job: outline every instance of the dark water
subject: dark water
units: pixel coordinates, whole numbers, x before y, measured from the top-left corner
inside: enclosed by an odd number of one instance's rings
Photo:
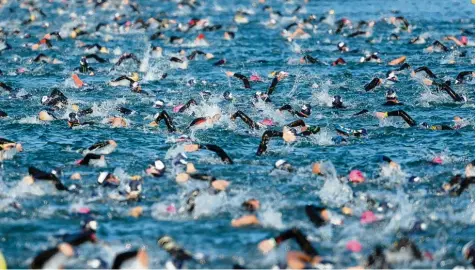
[[[417,79],[405,74],[398,75],[400,81],[393,86],[408,113],[418,122],[450,125],[455,115],[466,119],[467,125],[458,131],[432,131],[409,127],[399,119],[380,121],[372,116],[350,117],[359,110],[384,111],[385,87],[366,93],[362,87],[376,76],[383,77],[391,67],[384,64],[402,54],[413,67],[426,65],[442,79],[454,80],[459,71],[474,70],[474,45],[444,53],[425,53],[424,48],[447,35],[460,35],[460,29],[474,30],[474,6],[468,1],[311,1],[298,16],[304,18],[311,14],[323,15],[331,9],[335,10],[337,19],[345,17],[355,22],[372,19],[377,21],[372,37],[347,38],[328,34],[329,26],[321,23],[310,39],[294,41],[304,51],[327,64],[342,56],[347,62],[346,66],[298,65],[300,54],[279,34],[286,21],[273,28],[265,28],[270,16],[259,8],[252,8],[250,1],[207,1],[194,12],[178,11],[174,2],[138,1],[142,14],[133,14],[130,10],[98,9],[92,15],[93,5],[40,1],[38,5],[49,15],[25,28],[19,24],[29,16],[16,2],[7,4],[0,12],[1,26],[8,31],[18,29],[32,34],[32,38],[8,37],[7,41],[14,49],[0,53],[1,81],[33,96],[29,100],[11,99],[7,93],[0,95],[0,108],[10,115],[0,121],[0,136],[22,143],[25,151],[5,161],[0,183],[0,248],[6,257],[10,268],[26,268],[35,254],[58,243],[55,234],[78,231],[80,219],[71,214],[81,206],[92,208],[99,223],[98,237],[109,245],[83,245],[66,266],[85,268],[86,259],[99,256],[110,262],[115,253],[134,247],[145,246],[151,258],[151,268],[163,268],[169,256],[155,244],[158,235],[169,234],[191,251],[206,254],[207,264],[189,263],[189,267],[229,268],[235,262],[258,268],[269,267],[285,258],[285,248],[264,257],[257,251],[257,242],[290,227],[301,227],[320,252],[341,268],[359,264],[377,243],[388,246],[400,236],[407,235],[423,250],[433,254],[433,259],[398,267],[449,268],[464,264],[460,248],[474,238],[474,187],[457,197],[437,196],[438,189],[455,174],[464,172],[464,166],[474,158],[474,82],[453,86],[454,91],[469,98],[466,103],[455,103],[444,93],[433,93]],[[157,98],[166,100],[167,110],[194,97],[200,104],[191,110],[198,116],[210,116],[219,111],[223,114],[221,121],[212,127],[189,134],[198,142],[220,145],[234,161],[234,165],[226,165],[209,153],[192,153],[187,155],[199,170],[230,181],[232,185],[226,194],[199,197],[195,214],[167,215],[162,209],[173,203],[179,208],[185,201],[184,195],[201,184],[177,185],[170,171],[162,178],[144,177],[144,198],[141,202],[121,203],[108,199],[106,191],[101,191],[102,196],[91,199],[99,172],[106,170],[129,175],[143,175],[147,164],[160,157],[170,167],[170,155],[181,151],[167,141],[171,136],[164,127],[152,128],[147,126],[157,111],[151,106]],[[21,44],[36,42],[47,32],[60,31],[65,34],[76,24],[85,23],[92,32],[98,22],[109,22],[116,12],[127,14],[132,21],[139,17],[148,18],[162,12],[184,24],[194,17],[210,19],[210,23],[232,28],[234,11],[241,7],[255,11],[248,24],[238,25],[235,41],[222,40],[223,30],[205,33],[210,46],[199,49],[214,54],[216,59],[191,61],[187,70],[168,68],[166,58],[150,60],[140,74],[143,89],[154,94],[150,98],[132,93],[127,89],[107,86],[107,81],[139,68],[131,64],[110,73],[111,64],[119,57],[113,53],[133,52],[145,61],[149,45],[162,46],[166,55],[173,55],[182,48],[191,53],[194,39],[199,32],[180,33],[164,32],[185,37],[185,45],[175,45],[146,39],[155,31],[133,30],[121,34],[112,30],[74,40],[53,41],[53,48],[43,51],[32,51]],[[227,120],[238,108],[257,120],[265,117],[250,102],[253,92],[266,90],[271,81],[266,75],[275,69],[289,72],[290,76],[279,84],[272,98],[275,107],[261,104],[264,114],[282,125],[293,120],[290,114],[279,115],[273,110],[287,102],[296,107],[309,103],[313,105],[313,113],[306,123],[322,126],[322,132],[289,145],[277,140],[271,141],[268,152],[259,158],[255,156],[262,132],[250,132],[243,123]],[[329,207],[337,213],[340,207],[331,201],[341,199],[343,192],[334,196],[322,189],[326,179],[310,174],[311,162],[330,161],[339,175],[345,175],[352,169],[360,169],[369,177],[363,185],[350,185],[356,197],[350,204],[357,216],[345,217],[343,226],[313,227],[304,214],[303,205],[330,200]],[[65,120],[42,123],[35,118],[42,107],[39,100],[56,86],[73,102],[84,108],[94,106],[94,115],[84,118],[99,123],[91,127],[69,129]],[[80,172],[83,193],[73,195],[44,188],[26,189],[18,185],[30,164],[45,170],[66,165],[64,181],[71,185],[70,174]],[[74,88],[70,76],[85,51],[77,47],[78,40],[90,44],[97,42],[109,48],[110,53],[101,55],[111,62],[105,64],[91,63],[97,71],[95,76],[80,76],[90,86],[84,90]],[[118,142],[117,150],[107,157],[107,168],[76,167],[73,162],[81,158],[80,149],[107,138]],[[361,226],[359,217],[367,205],[357,197],[363,193],[393,203],[397,209],[383,213],[381,222]],[[242,216],[241,203],[248,198],[259,198],[263,208],[258,215],[265,226],[238,229],[231,227],[230,220]],[[411,33],[401,32],[398,42],[387,39],[394,27],[382,21],[384,17],[394,16],[391,10],[397,10],[415,27]],[[335,145],[331,139],[335,135],[334,124],[355,128],[367,128],[369,135],[362,139],[352,139],[346,145]],[[353,49],[379,53],[383,63],[358,63],[363,53],[343,55],[335,50],[338,41],[345,41]],[[112,128],[104,122],[106,118],[116,114],[116,104],[134,109],[137,113],[126,117],[130,124],[129,128]],[[239,81],[225,77],[226,69],[249,75],[254,71],[266,80],[262,83],[254,83],[251,90],[243,88]],[[378,160],[381,155],[389,156],[401,165],[403,173],[396,175],[383,171]],[[270,172],[275,161],[283,158],[299,169],[293,174]],[[37,64],[29,61],[41,52],[63,61],[61,65]],[[271,6],[289,18],[297,4],[272,1]],[[349,108],[337,111],[329,107],[331,96],[340,94]],[[364,245],[361,253],[349,254],[344,245],[354,238]],[[172,114],[178,127],[183,129],[195,116],[188,114]],[[424,33],[429,36],[425,45],[409,45],[408,40]],[[134,206],[144,206],[144,216],[137,218],[129,217],[128,212]],[[428,224],[427,231],[407,233],[417,221]],[[237,98],[233,103],[222,102],[219,97],[227,89]],[[200,99],[199,92],[206,90],[215,94],[208,102]],[[429,164],[434,156],[443,156],[444,164],[436,166]],[[18,211],[5,205],[14,199],[24,207]],[[211,63],[226,57],[227,65],[215,68]],[[410,175],[421,176],[421,183],[409,183],[407,179]],[[73,22],[69,15],[72,11],[80,16]],[[20,66],[28,70],[20,75],[15,72]],[[59,115],[66,120],[71,107]],[[193,87],[186,84],[192,78],[198,82]],[[165,80],[158,80],[163,72],[169,73]],[[41,28],[44,22],[51,24],[48,29]],[[59,8],[65,9],[65,14],[57,14]],[[466,50],[466,57],[457,56]]]

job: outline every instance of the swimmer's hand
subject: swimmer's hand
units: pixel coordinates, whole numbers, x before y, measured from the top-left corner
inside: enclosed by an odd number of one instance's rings
[[[191,144],[189,145],[185,145],[184,148],[185,152],[194,152],[198,150],[199,149],[199,145],[197,144]]]
[[[225,72],[228,77],[230,77],[234,76],[234,72],[228,71]]]
[[[423,83],[426,85],[431,86],[433,83],[433,81],[429,79],[425,79],[427,78],[423,79]]]
[[[233,219],[231,223],[232,226],[234,227],[238,227],[254,225],[258,225],[260,224],[259,221],[255,215],[246,215],[237,219]]]
[[[183,183],[188,181],[189,179],[189,175],[186,173],[181,173],[177,174],[176,178],[176,182],[179,183]]]
[[[186,173],[190,174],[195,173],[196,173],[196,168],[195,168],[193,163],[187,163],[186,168]]]
[[[258,248],[259,248],[261,252],[265,254],[269,252],[276,246],[276,242],[274,238],[272,238],[270,239],[264,240],[259,243]]]
[[[296,136],[286,127],[284,127],[283,130],[283,139],[287,142],[292,142],[296,141]]]
[[[211,185],[215,190],[223,191],[231,184],[227,181],[225,180],[216,180],[212,182]]]
[[[388,116],[386,112],[376,112],[375,115],[377,118],[382,119],[386,118]]]
[[[321,175],[320,163],[317,163],[317,162],[313,164],[312,167],[312,173],[315,174]]]

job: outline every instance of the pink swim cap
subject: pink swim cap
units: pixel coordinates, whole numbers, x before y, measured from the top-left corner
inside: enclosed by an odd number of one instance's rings
[[[365,177],[361,171],[357,170],[352,170],[349,174],[349,181],[355,183],[363,183],[365,181]]]
[[[174,107],[173,110],[174,113],[176,113],[185,105],[178,105]]]
[[[362,249],[362,245],[356,240],[349,240],[346,245],[346,249],[352,252],[360,252]]]
[[[365,211],[362,215],[360,219],[361,224],[369,224],[377,221],[377,217],[375,215],[372,211]]]
[[[253,74],[250,76],[250,80],[254,82],[263,80],[259,77],[259,75],[257,74]]]
[[[263,125],[270,126],[274,125],[274,123],[272,119],[266,118],[267,119],[263,119],[261,122]]]
[[[167,206],[166,211],[169,213],[174,214],[176,213],[176,209],[174,204],[170,204],[172,205]]]
[[[460,38],[460,42],[464,44],[465,45],[467,45],[468,41],[468,38],[465,36],[461,36]]]
[[[441,157],[437,156],[438,157],[434,157],[432,160],[432,163],[437,164],[441,164],[443,163],[443,159]]]
[[[83,207],[79,208],[77,212],[81,214],[88,214],[90,213],[90,209],[87,207]]]

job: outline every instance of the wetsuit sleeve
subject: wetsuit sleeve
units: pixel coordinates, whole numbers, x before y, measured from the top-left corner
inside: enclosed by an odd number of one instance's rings
[[[50,249],[42,252],[35,257],[32,262],[30,266],[31,269],[42,269],[45,263],[59,252],[59,250],[56,246],[55,248]]]
[[[267,145],[269,141],[272,137],[281,137],[283,136],[283,132],[276,131],[270,130],[268,130],[263,133],[261,141],[256,154],[258,156],[262,155],[267,149]]]
[[[353,33],[352,33],[347,37],[353,37],[366,34],[366,32],[364,31],[358,31]]]
[[[309,55],[305,55],[307,56],[304,56],[304,58],[306,61],[307,62],[313,64],[317,63],[318,61],[318,60]]]
[[[443,90],[447,92],[453,100],[457,102],[462,101],[464,101],[463,97],[462,97],[453,90],[449,85],[445,84],[439,84],[441,85],[437,85]]]
[[[364,89],[367,91],[369,91],[373,89],[377,86],[380,85],[380,79],[378,78],[374,78],[371,82],[365,85]]]
[[[91,54],[84,56],[88,59],[93,58],[100,63],[105,63],[106,61],[106,60],[102,58],[95,54]]]
[[[267,91],[267,95],[270,96],[274,91],[278,83],[279,82],[277,77],[274,77],[272,82]]]
[[[130,54],[130,58],[134,60],[135,61],[137,62],[135,63],[141,64],[140,58],[139,60],[138,57],[134,54]]]
[[[403,63],[405,64],[401,64],[403,65],[399,67],[396,71],[402,71],[402,70],[411,68],[411,66],[407,63]]]
[[[205,117],[200,117],[195,119],[189,124],[189,128],[195,125],[206,121],[208,119]]]
[[[293,128],[291,127],[303,127],[305,126],[305,122],[301,119],[297,120],[296,120],[290,123],[285,125],[285,126]]]
[[[423,71],[431,78],[436,78],[436,76],[428,67],[424,66],[420,67],[414,70],[415,73],[417,73],[421,71]]]
[[[86,165],[90,163],[88,162],[92,159],[98,159],[102,156],[96,154],[88,153],[81,161],[79,164],[82,165]]]
[[[248,89],[251,88],[250,83],[246,76],[243,75],[239,73],[234,73],[234,75],[233,76],[239,79],[243,82],[244,86],[244,87]]]
[[[77,235],[73,238],[71,240],[67,241],[67,243],[75,247],[90,241],[91,242],[96,242],[96,238],[94,233],[92,232],[84,232],[86,233],[81,233]]]
[[[194,174],[189,174],[191,178],[192,178],[196,180],[203,181],[213,182],[212,181],[216,180],[216,178],[210,175],[197,173],[192,173]]]
[[[111,268],[114,269],[120,269],[122,264],[126,261],[131,259],[137,256],[138,251],[136,250],[132,251],[130,251],[121,253],[116,256],[114,260]]]
[[[87,108],[89,109],[85,109],[79,112],[78,113],[79,116],[84,116],[84,115],[93,113],[93,109],[91,108]]]
[[[189,60],[193,60],[195,57],[197,53],[197,51],[193,51],[187,58]]]
[[[362,110],[359,112],[353,115],[356,116],[360,115],[370,112],[366,109],[365,109],[363,110]]]
[[[474,185],[475,183],[475,177],[465,177],[467,178],[463,178],[460,183],[460,187],[456,190],[455,195],[460,196],[463,191],[468,188],[468,186],[472,184]]]
[[[171,118],[165,110],[163,110],[155,120],[155,121],[157,124],[160,123],[160,122],[163,118],[165,122],[169,132],[175,132],[176,130],[176,129],[173,123]]]
[[[449,50],[445,45],[440,42],[440,41],[437,40],[431,45],[436,46],[443,50],[443,51],[447,51]]]
[[[42,171],[34,167],[29,167],[28,170],[29,175],[38,180],[48,180],[59,181],[53,174],[49,174]]]
[[[259,129],[259,125],[250,118],[245,114],[241,111],[238,111],[231,116],[232,119],[236,119],[238,117],[242,119],[251,129]]]
[[[292,105],[286,104],[284,105],[277,110],[282,111],[287,111],[293,114],[294,116],[295,112],[292,108],[291,106]]]
[[[462,72],[461,72],[457,75],[456,80],[457,83],[463,83],[464,79],[465,76],[472,75],[473,73],[473,71],[464,71]]]
[[[318,253],[310,243],[302,232],[301,230],[294,228],[295,229],[288,230],[282,233],[278,236],[274,238],[276,242],[277,246],[278,245],[284,241],[290,239],[295,239],[298,244],[303,251],[307,254],[311,256],[316,256],[319,254]]]
[[[195,105],[197,104],[195,100],[194,99],[190,99],[185,105],[180,108],[178,112],[181,113],[188,109],[192,104]]]
[[[233,164],[233,162],[223,149],[215,145],[211,144],[199,144],[199,148],[201,149],[205,149],[216,153],[222,160],[224,162],[229,164]]]
[[[402,110],[399,110],[395,111],[387,112],[388,116],[398,116],[402,117],[405,122],[409,125],[412,126],[416,126],[416,122],[404,111]]]

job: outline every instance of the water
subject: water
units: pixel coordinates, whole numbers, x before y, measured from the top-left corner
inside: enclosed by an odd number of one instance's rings
[[[92,6],[78,3],[40,2],[39,6],[49,15],[25,29],[18,24],[29,16],[26,10],[10,13],[9,8],[18,9],[16,1],[7,4],[0,10],[1,26],[8,31],[20,29],[32,34],[30,39],[13,36],[6,38],[14,49],[0,53],[1,81],[34,96],[28,100],[12,99],[6,94],[0,95],[0,108],[10,115],[0,121],[0,136],[22,143],[25,151],[6,161],[0,180],[0,248],[6,257],[10,268],[26,268],[36,253],[56,244],[55,234],[78,231],[80,219],[72,214],[78,207],[87,206],[95,213],[99,223],[98,238],[108,244],[80,246],[78,256],[68,262],[67,267],[86,267],[85,260],[99,255],[111,263],[115,253],[131,247],[145,247],[151,258],[150,267],[163,268],[169,256],[156,245],[157,236],[169,234],[191,251],[205,253],[207,264],[188,263],[189,267],[229,268],[236,261],[251,267],[269,267],[285,258],[284,248],[263,258],[256,249],[259,241],[294,226],[301,228],[320,252],[341,267],[358,265],[377,243],[388,246],[419,220],[429,225],[427,231],[408,234],[422,250],[432,253],[434,258],[405,267],[448,268],[462,264],[461,247],[474,238],[474,187],[457,197],[436,196],[437,189],[454,174],[464,172],[464,166],[474,158],[474,82],[452,87],[469,99],[465,104],[456,104],[444,93],[432,94],[427,87],[406,75],[398,75],[400,82],[394,86],[405,110],[418,122],[449,125],[455,115],[467,119],[468,125],[457,131],[432,131],[409,127],[400,120],[390,119],[381,122],[373,116],[349,117],[364,108],[372,112],[384,110],[385,86],[367,94],[362,87],[376,76],[383,76],[390,67],[383,64],[403,54],[414,68],[425,65],[442,78],[453,80],[460,71],[474,70],[474,46],[455,50],[468,52],[465,57],[455,57],[456,64],[449,64],[451,53],[425,53],[424,48],[447,35],[459,35],[459,29],[474,29],[474,6],[467,1],[311,1],[299,17],[315,14],[319,17],[331,9],[335,10],[337,19],[345,17],[355,21],[377,19],[372,38],[377,43],[368,43],[364,37],[351,38],[327,34],[328,27],[321,24],[308,40],[296,40],[294,45],[284,41],[279,32],[287,23],[283,23],[272,29],[265,28],[269,16],[257,7],[248,24],[239,25],[233,42],[222,40],[223,30],[205,33],[211,47],[193,48],[193,40],[199,33],[193,30],[187,34],[165,31],[167,35],[177,34],[186,38],[182,46],[146,39],[156,31],[132,30],[125,33],[103,30],[100,34],[52,41],[53,49],[33,52],[21,44],[36,42],[47,32],[69,33],[69,28],[83,21],[92,32],[97,23],[110,21],[116,12],[128,14],[132,19],[146,18],[162,12],[184,24],[192,17],[208,18],[212,24],[222,24],[225,30],[233,25],[232,18],[238,8],[251,9],[250,1],[216,1],[205,1],[196,11],[177,10],[174,2],[138,1],[142,12],[139,16],[129,10],[97,9],[94,15]],[[118,144],[116,151],[106,157],[108,171],[121,170],[128,175],[143,175],[147,164],[160,157],[170,167],[170,136],[165,127],[151,128],[147,126],[157,111],[152,106],[157,97],[166,101],[168,111],[193,97],[200,103],[193,110],[196,116],[211,116],[219,111],[223,114],[220,122],[209,128],[195,131],[191,134],[197,142],[217,144],[225,150],[236,164],[226,165],[209,153],[193,153],[188,156],[200,171],[231,181],[231,188],[225,195],[200,197],[194,215],[169,215],[162,210],[169,205],[184,206],[186,194],[199,184],[177,185],[170,171],[163,178],[144,178],[144,198],[141,202],[121,203],[103,197],[97,200],[91,200],[97,177],[104,168],[76,167],[73,162],[81,158],[79,150],[101,140],[114,139]],[[304,213],[304,205],[325,200],[336,213],[340,210],[324,192],[324,178],[311,175],[311,163],[319,160],[331,162],[339,175],[345,175],[352,169],[360,169],[369,177],[365,185],[349,185],[356,197],[350,204],[358,214],[365,210],[365,204],[358,199],[358,194],[365,193],[398,205],[396,209],[385,214],[379,223],[362,226],[358,217],[344,217],[344,226],[313,227]],[[269,116],[281,125],[294,119],[289,114],[277,115],[274,110],[285,102],[297,107],[307,103],[313,104],[313,114],[305,123],[322,126],[322,132],[289,145],[273,139],[266,154],[260,157],[255,156],[262,132],[251,132],[240,121],[232,122],[227,118],[239,108],[257,121]],[[91,127],[69,129],[65,120],[42,123],[35,118],[42,107],[39,100],[56,86],[73,102],[84,108],[93,106],[95,113],[85,119],[99,123]],[[18,185],[30,164],[45,170],[65,166],[65,182],[71,185],[70,175],[79,171],[84,192],[79,195],[66,194],[41,187],[26,188]],[[112,63],[124,52],[133,52],[149,65],[141,67],[142,89],[154,94],[150,97],[134,94],[124,88],[108,87],[107,81],[140,68],[132,64],[111,72]],[[70,76],[84,50],[77,47],[79,40],[88,44],[98,43],[109,48],[110,53],[100,55],[111,63],[90,63],[97,71],[95,76],[79,75],[90,87],[76,90]],[[196,48],[214,54],[216,59],[191,61],[187,70],[171,69],[165,59],[147,58],[149,45],[162,46],[166,55],[174,54],[182,48],[190,52]],[[275,108],[265,104],[261,114],[249,104],[254,91],[265,91],[270,83],[267,74],[274,70],[284,70],[291,75],[280,83],[272,97]],[[242,216],[241,203],[248,198],[259,198],[263,208],[258,215],[264,226],[237,229],[230,226],[231,219]],[[412,33],[400,33],[400,41],[387,40],[393,27],[379,20],[392,15],[391,10],[397,10],[416,27]],[[330,138],[335,135],[334,124],[355,128],[367,128],[369,135],[366,139],[352,139],[347,145],[335,145]],[[338,41],[345,41],[353,49],[379,53],[384,63],[358,63],[362,54],[341,54],[335,50]],[[106,117],[118,114],[114,109],[119,104],[137,111],[126,119],[130,122],[129,128],[112,128],[105,123]],[[225,77],[226,69],[248,75],[256,71],[266,82],[252,84],[252,90],[244,89],[240,81]],[[328,64],[341,56],[348,62],[346,66],[298,65],[299,49]],[[388,155],[402,166],[403,175],[395,175],[378,165],[380,155]],[[299,170],[294,174],[270,172],[275,161],[283,157]],[[40,52],[63,61],[61,65],[37,64],[30,61]],[[289,18],[297,3],[276,1],[269,4]],[[349,256],[344,244],[353,239],[359,240],[363,246],[362,253]],[[330,97],[340,94],[349,109],[337,111],[329,107]],[[181,130],[194,118],[191,113],[172,114],[175,122]],[[427,44],[410,46],[407,40],[422,34],[428,35]],[[231,104],[220,101],[219,96],[228,89],[237,99]],[[144,215],[138,219],[128,216],[130,208],[144,206]],[[207,102],[199,98],[199,91],[212,91],[214,96]],[[2,205],[17,200],[24,208],[19,211]],[[435,167],[429,163],[434,156],[443,156],[444,163]],[[408,183],[405,176],[416,175],[424,179],[419,183]],[[222,68],[211,64],[224,57],[228,63]],[[20,75],[14,71],[21,66],[28,71]],[[69,16],[73,10],[78,17],[73,23]],[[192,78],[197,82],[193,87],[186,84]],[[42,22],[49,22],[49,29],[41,28]],[[164,71],[169,74],[165,80],[159,80]],[[60,117],[67,119],[69,108]],[[66,12],[58,15],[59,7]],[[346,201],[347,196],[335,198]]]

